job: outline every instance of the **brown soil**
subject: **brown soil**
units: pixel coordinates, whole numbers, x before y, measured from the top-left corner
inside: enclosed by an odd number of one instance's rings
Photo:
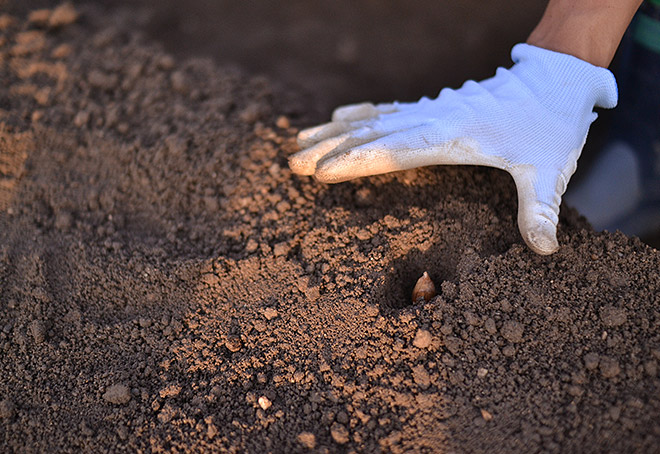
[[[637,239],[594,231],[572,209],[562,209],[559,252],[547,258],[534,255],[521,243],[515,222],[515,187],[506,173],[482,168],[428,168],[330,186],[290,175],[285,160],[295,149],[295,132],[282,113],[309,123],[301,98],[234,67],[200,59],[174,59],[152,41],[135,33],[137,14],[107,12],[88,4],[75,24],[69,11],[60,11],[58,23],[50,24],[40,16],[0,16],[0,390],[0,452],[504,452],[660,452],[660,253]],[[434,280],[440,294],[429,302],[409,302],[416,279],[426,270]]]

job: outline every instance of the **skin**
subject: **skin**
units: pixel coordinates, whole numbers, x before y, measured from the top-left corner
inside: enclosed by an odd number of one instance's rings
[[[641,4],[643,0],[550,0],[542,18],[527,40],[528,44],[554,51],[572,55],[599,67],[608,67],[611,62],[623,36],[635,13]]]

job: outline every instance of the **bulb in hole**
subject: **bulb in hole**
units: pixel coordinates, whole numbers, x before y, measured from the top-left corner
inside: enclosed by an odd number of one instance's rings
[[[426,270],[421,277],[417,281],[413,290],[412,295],[412,299],[413,303],[417,302],[421,297],[425,301],[430,301],[437,294],[435,286],[433,282],[430,278]]]

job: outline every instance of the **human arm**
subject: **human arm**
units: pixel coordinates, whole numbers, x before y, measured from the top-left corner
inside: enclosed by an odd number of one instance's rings
[[[574,56],[597,66],[608,67],[611,62],[623,36],[635,13],[641,4],[643,0],[550,0],[540,21],[526,41],[529,44],[546,49]]]

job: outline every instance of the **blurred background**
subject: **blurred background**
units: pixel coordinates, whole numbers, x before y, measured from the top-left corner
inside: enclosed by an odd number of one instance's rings
[[[77,5],[92,3],[105,8],[130,8],[146,32],[177,57],[210,56],[221,64],[236,63],[252,73],[261,73],[307,96],[309,110],[305,113],[327,116],[335,105],[363,101],[412,101],[424,95],[435,96],[443,86],[460,86],[467,78],[480,79],[491,76],[498,65],[510,65],[509,52],[514,43],[524,41],[542,14],[546,0],[505,0],[495,1],[473,0],[286,0],[282,1],[254,0],[87,0],[73,2]],[[61,0],[4,0],[8,7],[19,13],[39,7],[53,7]]]

